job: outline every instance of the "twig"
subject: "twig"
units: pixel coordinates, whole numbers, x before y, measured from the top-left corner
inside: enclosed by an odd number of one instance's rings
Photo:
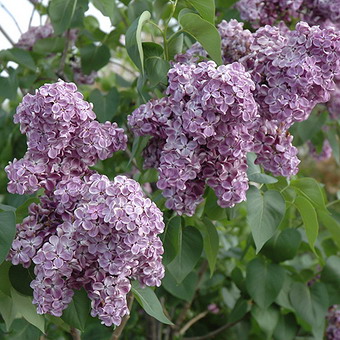
[[[11,44],[12,45],[14,46],[15,44],[14,42],[6,32],[1,26],[0,24],[0,31]]]
[[[203,336],[193,337],[183,338],[183,340],[205,340],[210,339],[217,335],[223,331],[229,328],[230,328],[239,322],[244,319],[244,317],[232,323],[228,323],[213,331]]]
[[[21,34],[22,34],[22,31],[19,25],[18,24],[18,23],[12,13],[1,3],[0,4],[0,5],[12,19],[18,29]]]
[[[130,313],[128,314],[126,314],[123,318],[120,325],[115,329],[110,340],[118,340],[126,324],[130,317]],[[134,295],[130,292],[128,295],[127,300],[128,308],[131,313],[131,310],[134,298]]]
[[[64,48],[60,62],[59,67],[56,73],[58,77],[62,78],[63,80],[67,81],[67,80],[64,73],[65,64],[70,41],[69,38],[69,31],[71,30],[68,30],[65,35],[66,39],[65,45]]]
[[[31,14],[29,22],[28,29],[31,27],[32,22],[36,8],[34,4],[33,7],[33,9]]]
[[[70,334],[71,334],[73,340],[81,340],[80,332],[79,330],[75,328],[71,328],[70,330]]]
[[[118,66],[122,69],[126,71],[135,77],[137,77],[138,74],[137,73],[119,62],[115,61],[114,59],[110,59],[110,63],[111,63]]]
[[[206,316],[209,312],[210,311],[204,311],[197,315],[186,323],[179,332],[180,335],[186,334],[184,333],[195,323]]]

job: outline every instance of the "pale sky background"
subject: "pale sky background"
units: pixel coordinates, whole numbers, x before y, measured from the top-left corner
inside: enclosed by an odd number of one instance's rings
[[[14,21],[4,8],[5,7],[15,18],[22,32],[23,33],[27,31],[29,26],[29,22],[32,14],[33,9],[33,5],[27,0],[0,0],[0,25],[6,32],[15,43],[17,42],[21,34]],[[103,31],[108,32],[112,29],[111,24],[109,18],[105,17],[90,3],[89,5],[89,9],[86,13],[86,15],[92,15],[96,17],[99,21],[100,27]],[[0,31],[0,50],[4,49],[11,48],[11,45]],[[32,21],[32,26],[40,26],[40,16],[35,11]],[[40,0],[42,3],[47,4],[49,0]],[[43,17],[42,22],[43,24],[46,21],[46,17]]]

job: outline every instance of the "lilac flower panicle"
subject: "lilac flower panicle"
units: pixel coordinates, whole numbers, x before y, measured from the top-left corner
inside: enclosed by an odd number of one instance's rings
[[[327,317],[326,318],[328,322],[326,333],[327,340],[336,340],[340,339],[340,311],[337,305],[334,305],[329,308]]]
[[[34,95],[25,95],[14,117],[15,122],[20,124],[21,132],[26,134],[28,148],[24,157],[20,160],[15,159],[5,168],[9,179],[8,192],[23,194],[32,193],[42,188],[46,191],[40,198],[40,203],[29,205],[29,215],[17,227],[17,233],[7,258],[15,265],[20,264],[27,268],[34,262],[35,279],[30,283],[33,290],[33,303],[37,305],[37,313],[42,314],[48,313],[60,317],[71,301],[75,289],[85,288],[91,301],[91,315],[99,317],[106,326],[119,325],[123,316],[129,313],[126,297],[131,288],[130,279],[138,280],[142,285],[159,286],[164,275],[164,268],[162,264],[163,247],[158,235],[163,232],[164,226],[162,213],[150,199],[146,198],[139,184],[133,180],[123,176],[118,176],[112,181],[90,169],[99,159],[104,160],[111,157],[113,153],[126,147],[127,137],[117,124],[108,122],[102,124],[94,120],[95,116],[90,103],[86,102],[74,84],[60,81],[56,83],[43,85]]]
[[[249,132],[257,115],[256,105],[252,95],[255,86],[241,64],[237,63],[217,67],[215,63],[210,61],[196,64],[175,63],[168,73],[169,85],[166,91],[167,96],[158,100],[152,100],[141,106],[128,117],[128,122],[134,132],[138,135],[153,135],[144,153],[146,167],[158,167],[159,173],[158,188],[163,191],[163,195],[167,198],[166,205],[169,209],[174,209],[180,214],[184,213],[189,215],[193,214],[197,205],[201,202],[206,183],[214,189],[220,205],[224,207],[228,207],[245,200],[245,193],[248,188],[248,182],[246,174],[246,153],[252,148],[253,138]]]
[[[40,26],[36,26],[30,27],[28,31],[22,34],[17,43],[16,44],[17,47],[28,50],[31,50],[37,41],[41,39],[47,38],[52,36],[54,32],[53,28],[51,24],[47,23],[47,24]]]
[[[315,147],[311,141],[308,142],[309,152],[315,160],[320,161],[325,161],[331,158],[332,156],[332,148],[328,140],[326,138],[323,143],[321,152],[318,153]]]

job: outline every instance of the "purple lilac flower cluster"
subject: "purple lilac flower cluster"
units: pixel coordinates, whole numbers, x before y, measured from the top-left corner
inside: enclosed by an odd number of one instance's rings
[[[332,154],[332,148],[328,140],[326,138],[323,143],[321,152],[317,152],[316,148],[311,141],[308,142],[309,152],[314,159],[318,161],[325,161],[331,158]]]
[[[242,20],[245,20],[250,22],[255,29],[265,25],[273,25],[281,21],[288,23],[291,23],[294,18],[305,21],[311,25],[319,25],[323,28],[331,26],[339,28],[340,22],[340,0],[267,0],[239,0],[235,6],[239,11]]]
[[[117,124],[108,122],[101,124],[95,120],[95,114],[90,103],[84,101],[81,93],[77,91],[76,85],[59,80],[57,83],[44,85],[38,89],[35,95],[27,94],[17,109],[14,119],[14,123],[20,123],[20,129],[22,133],[26,134],[28,150],[23,158],[19,160],[14,159],[5,169],[9,179],[8,192],[22,194],[35,192],[41,187],[48,191],[53,190],[57,182],[71,176],[83,176],[88,170],[88,166],[93,166],[97,161],[111,157],[114,152],[125,149],[127,139],[123,129],[118,128]]]
[[[327,317],[328,325],[326,331],[327,340],[336,340],[340,339],[340,310],[339,310],[337,305],[335,305],[329,308]]]
[[[272,25],[281,20],[286,22],[290,22],[292,18],[299,16],[299,11],[302,4],[304,0],[239,0],[235,6],[239,11],[242,19],[251,22],[254,28],[266,25]]]
[[[52,36],[54,32],[53,28],[51,24],[47,23],[47,24],[40,26],[36,26],[30,27],[28,31],[22,34],[17,43],[16,44],[17,47],[28,50],[31,50],[36,42],[41,39],[47,38]]]
[[[129,312],[126,301],[126,294],[131,290],[130,279],[137,279],[142,285],[159,286],[165,272],[161,262],[163,250],[161,240],[156,236],[163,231],[164,225],[161,212],[151,200],[145,197],[139,183],[124,176],[117,176],[113,182],[89,169],[99,159],[103,160],[111,156],[113,152],[126,148],[127,138],[123,130],[108,122],[101,124],[95,120],[95,115],[90,104],[84,100],[74,84],[60,81],[55,84],[43,85],[34,96],[26,95],[17,110],[14,120],[19,123],[21,131],[27,135],[28,150],[23,159],[15,160],[5,168],[10,180],[8,190],[13,193],[31,193],[41,188],[45,188],[45,194],[40,199],[40,204],[32,204],[29,208],[29,216],[17,225],[17,234],[7,259],[15,265],[19,263],[28,268],[33,261],[36,278],[31,282],[38,313],[49,313],[59,317],[72,299],[74,289],[85,288],[92,302],[91,314],[100,318],[105,325],[120,324],[122,317]]]
[[[217,67],[213,61],[194,64],[175,64],[168,73],[169,85],[166,92],[167,96],[158,100],[152,100],[136,109],[128,118],[128,123],[137,135],[153,135],[144,153],[146,167],[158,167],[159,173],[159,179],[157,185],[167,199],[166,206],[182,214],[192,215],[196,207],[201,201],[206,183],[215,190],[219,204],[223,207],[228,207],[245,200],[245,193],[248,188],[248,180],[246,174],[246,154],[252,147],[253,135],[249,132],[257,118],[256,104],[251,93],[255,87],[249,75],[241,64],[237,63]]]

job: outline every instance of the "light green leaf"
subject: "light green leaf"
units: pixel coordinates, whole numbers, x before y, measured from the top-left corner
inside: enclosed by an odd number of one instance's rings
[[[55,34],[58,35],[62,33],[70,27],[75,11],[77,3],[77,0],[52,0],[49,4],[48,13],[49,11],[49,16],[53,25]]]
[[[72,327],[74,327],[84,332],[86,325],[87,321],[90,314],[90,301],[85,290],[83,289],[75,291],[73,298],[66,310],[65,309],[62,316],[62,320]]]
[[[318,114],[312,113],[308,119],[304,121],[297,124],[297,128],[299,135],[304,143],[309,140],[311,140],[314,135],[321,130],[322,126],[324,125],[328,115],[325,111],[324,113]]]
[[[13,305],[13,301],[11,297],[5,294],[1,291],[0,292],[0,313],[5,322],[7,332],[8,331],[9,331],[12,324],[12,323],[16,317],[16,313],[15,309]]]
[[[15,213],[11,211],[1,211],[0,214],[0,264],[4,261],[10,249],[16,233]]]
[[[242,319],[247,312],[248,310],[248,302],[242,297],[240,297],[235,304],[234,308],[233,308],[228,317],[228,322],[231,323],[237,322],[238,320]]]
[[[311,248],[315,253],[314,245],[316,241],[318,234],[319,226],[316,212],[313,206],[310,201],[303,196],[299,196],[295,198],[294,204],[297,208],[302,218],[303,223],[305,228],[308,241]]]
[[[261,169],[260,166],[254,163],[257,157],[255,153],[253,153],[249,152],[248,154],[247,152],[247,166],[248,164],[247,174],[249,181],[260,183],[270,184],[278,182],[279,181],[275,178],[266,174],[261,173]]]
[[[340,286],[340,257],[338,256],[333,255],[328,258],[325,266],[321,273],[321,281],[329,285],[338,290]]]
[[[196,228],[192,227],[184,227],[180,234],[179,249],[178,253],[174,259],[167,265],[167,268],[174,278],[176,279],[177,283],[181,283],[189,273],[193,270],[199,259],[201,255],[203,248],[203,242],[202,237],[200,233]]]
[[[173,60],[175,56],[176,55],[182,52],[183,46],[183,42],[184,38],[183,34],[178,34],[168,41],[168,60]]]
[[[216,227],[209,219],[205,218],[204,217],[203,222],[197,219],[195,225],[198,228],[202,235],[203,239],[204,250],[207,257],[208,262],[210,270],[210,276],[212,276],[215,269],[216,261],[219,248],[219,236],[217,232]]]
[[[33,47],[33,52],[41,54],[49,55],[47,54],[62,52],[64,48],[66,43],[65,38],[61,37],[48,37],[50,38],[41,39],[37,40]]]
[[[18,315],[20,315],[24,318],[31,324],[38,328],[41,332],[45,333],[45,318],[41,315],[37,314],[36,310],[36,306],[32,304],[32,298],[27,296],[22,295],[19,293],[13,288],[11,290],[11,294],[13,301],[13,305],[16,311],[18,317]]]
[[[126,37],[125,42],[127,51],[131,59],[135,64],[141,72],[144,72],[144,57],[141,39],[141,33],[142,27],[145,22],[150,19],[151,15],[149,11],[144,11],[131,25],[128,29],[126,33]]]
[[[295,339],[295,338],[298,328],[294,315],[290,313],[285,315],[280,315],[280,318],[274,332],[274,338],[277,340],[291,340]]]
[[[261,258],[256,258],[250,262],[247,267],[246,286],[248,291],[250,295],[255,301],[259,307],[263,309],[268,307],[275,299],[278,295],[284,283],[285,276],[285,272],[283,268],[276,264],[271,264],[265,263]]]
[[[284,217],[285,211],[285,202],[279,191],[269,190],[263,194],[255,187],[251,187],[247,193],[247,205],[248,213],[247,220],[253,236],[256,247],[256,252],[258,253],[266,242],[272,237]]]
[[[162,306],[153,290],[149,287],[141,288],[137,281],[132,281],[132,291],[135,297],[139,303],[146,313],[155,318],[159,321],[165,324],[174,325],[164,314]]]
[[[204,19],[213,24],[214,24],[215,18],[215,0],[188,0],[188,1],[197,11],[201,16]]]
[[[168,71],[170,68],[170,63],[162,58],[157,56],[153,56],[146,59],[145,64],[145,70],[148,78],[149,78],[151,88],[156,86],[161,82],[165,84],[167,81],[167,75]]]
[[[214,60],[218,65],[222,65],[221,48],[221,38],[215,26],[209,22],[203,19],[199,15],[192,13],[179,14],[179,21],[183,31],[189,34],[195,38],[203,47],[208,53],[212,60]]]
[[[89,74],[93,71],[97,71],[107,64],[109,62],[111,54],[109,48],[105,45],[97,46],[93,44],[90,44],[80,48],[81,66],[84,73]]]
[[[304,177],[306,178],[302,178],[295,180],[291,181],[291,186],[296,190],[297,194],[302,196],[309,200],[313,205],[316,208],[327,211],[325,204],[324,197],[321,189],[318,183],[315,179]]]

